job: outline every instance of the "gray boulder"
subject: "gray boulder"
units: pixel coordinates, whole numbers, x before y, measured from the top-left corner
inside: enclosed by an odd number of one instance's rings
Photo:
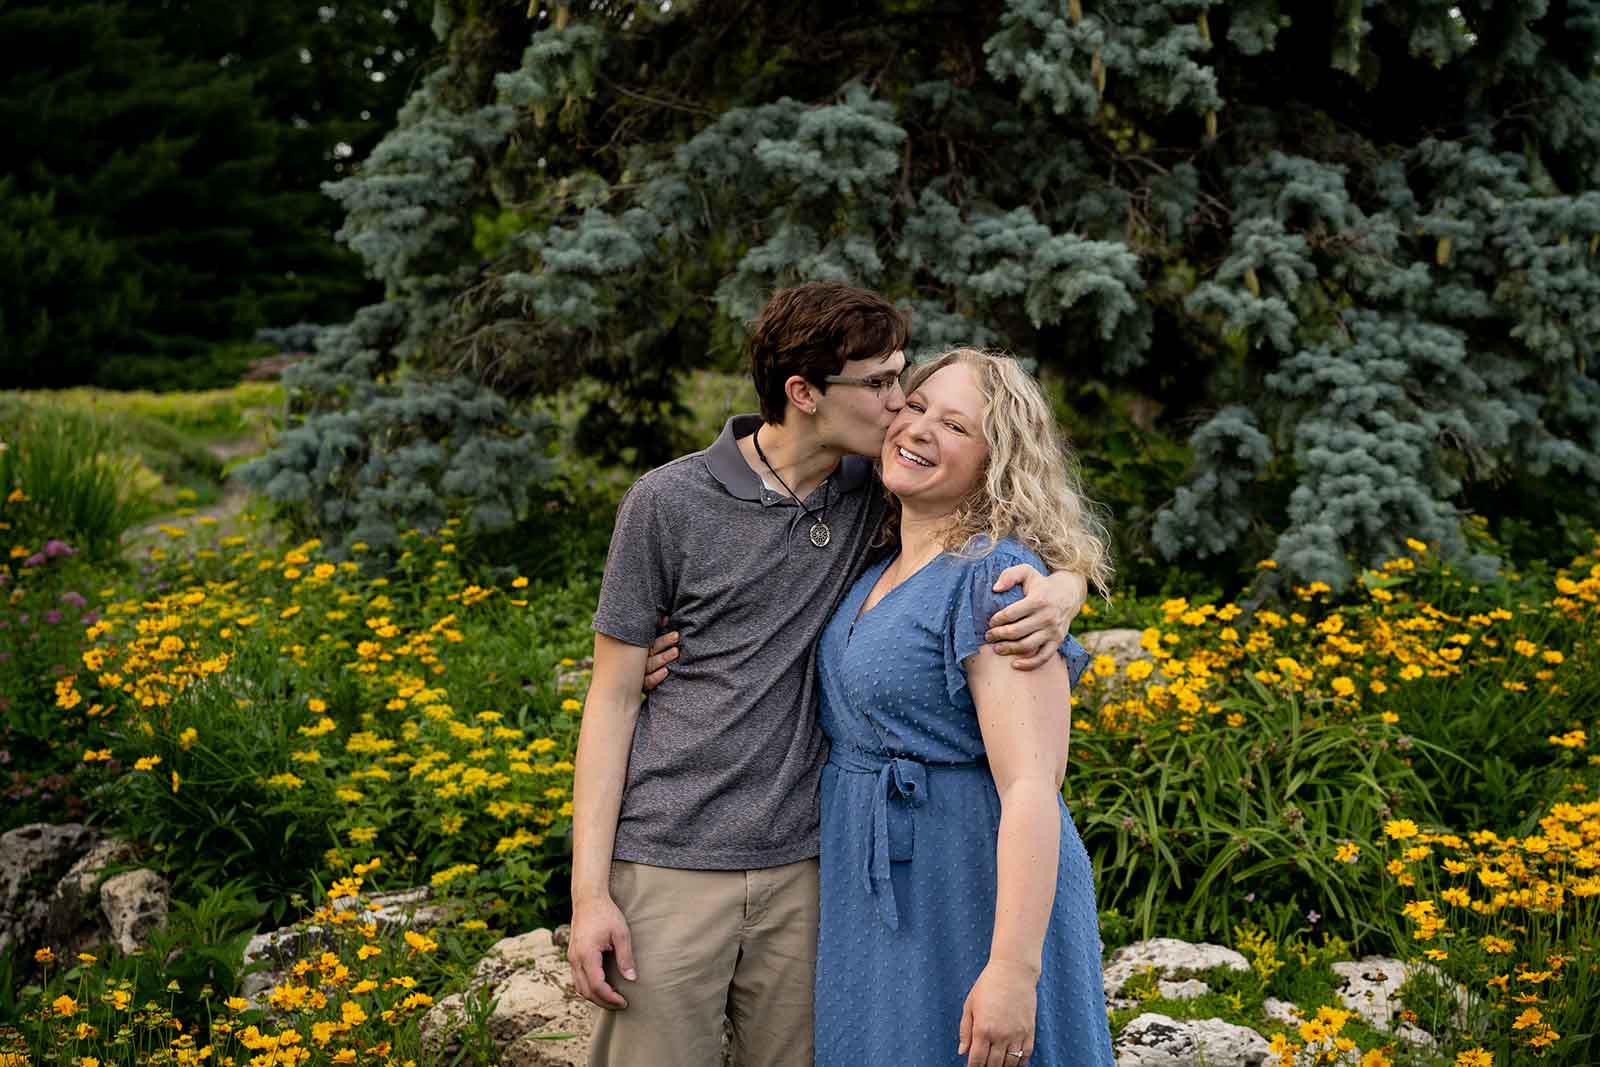
[[[1217,967],[1224,967],[1237,971],[1249,971],[1249,963],[1240,953],[1222,946],[1205,943],[1191,943],[1171,938],[1154,938],[1125,946],[1115,951],[1102,971],[1107,999],[1118,998],[1126,982],[1136,976],[1153,970],[1159,978],[1172,979],[1187,978]]]
[[[1270,1059],[1270,1047],[1266,1039],[1253,1030],[1216,1019],[1181,1021],[1156,1013],[1147,1012],[1130,1021],[1118,1037],[1115,1047],[1117,1067],[1260,1067]]]
[[[71,866],[96,840],[96,834],[80,823],[60,824],[31,824],[0,834],[0,953],[8,952],[16,946],[28,947],[41,943],[47,935],[52,891]]]
[[[135,953],[144,945],[151,931],[165,929],[169,908],[168,886],[163,878],[147,868],[121,873],[107,880],[100,886],[100,906],[113,944],[125,954]]]
[[[1338,995],[1345,1006],[1375,1028],[1389,1031],[1412,1045],[1428,1050],[1436,1048],[1435,1038],[1426,1031],[1400,1018],[1404,1006],[1399,996],[1402,987],[1415,973],[1424,972],[1454,988],[1457,1009],[1455,1018],[1449,1022],[1458,1028],[1466,1027],[1470,998],[1465,989],[1446,980],[1437,969],[1426,963],[1410,964],[1391,958],[1369,956],[1357,961],[1343,961],[1332,964],[1332,969],[1341,980]]]

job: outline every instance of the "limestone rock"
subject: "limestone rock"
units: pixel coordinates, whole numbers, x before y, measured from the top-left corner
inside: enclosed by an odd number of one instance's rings
[[[1115,951],[1104,969],[1105,994],[1109,998],[1117,997],[1128,980],[1148,970],[1153,970],[1162,978],[1185,978],[1216,967],[1225,967],[1238,971],[1249,971],[1249,964],[1241,954],[1226,947],[1204,943],[1192,943],[1170,938],[1156,938],[1127,945]]]
[[[25,947],[37,942],[45,933],[49,915],[49,900],[52,890],[75,860],[92,845],[96,837],[93,831],[77,823],[54,825],[41,823],[22,826],[0,835],[0,954],[20,944]]]
[[[151,930],[165,929],[169,904],[167,883],[157,873],[147,869],[138,869],[120,874],[106,880],[100,888],[101,911],[106,921],[111,941],[125,954],[135,953],[144,945]]]
[[[1270,1046],[1264,1038],[1253,1030],[1214,1019],[1179,1021],[1164,1015],[1147,1012],[1130,1021],[1119,1036],[1115,1046],[1118,1067],[1259,1067],[1270,1059]]]
[[[56,885],[48,901],[47,936],[53,945],[74,952],[97,940],[100,915],[98,907],[99,885],[104,871],[110,865],[131,860],[135,853],[131,843],[117,838],[109,838],[97,842],[74,863]]]
[[[1267,1022],[1277,1022],[1292,1027],[1304,1020],[1306,1014],[1293,1003],[1275,998],[1269,997],[1264,1000],[1263,1007],[1263,1016]]]
[[[1409,1043],[1428,1049],[1435,1048],[1435,1039],[1424,1030],[1399,1018],[1404,1006],[1399,996],[1400,989],[1413,974],[1424,971],[1441,982],[1447,982],[1437,969],[1428,964],[1408,964],[1396,959],[1380,957],[1365,957],[1358,961],[1333,962],[1332,969],[1342,982],[1337,992],[1344,1005],[1376,1028],[1390,1031]],[[1457,1010],[1454,1026],[1466,1026],[1470,997],[1462,987],[1455,986]]]
[[[1087,632],[1079,635],[1077,640],[1093,655],[1110,655],[1117,661],[1119,669],[1125,668],[1127,664],[1142,658],[1150,658],[1140,644],[1142,631],[1135,628],[1113,628]]]
[[[315,950],[332,947],[332,937],[325,928],[317,924],[296,924],[253,936],[248,943],[242,960],[246,972],[241,980],[240,994],[254,1007],[261,1007],[270,991],[282,981],[285,970],[296,960]],[[433,895],[431,886],[422,886],[373,896],[367,899],[364,915],[382,930],[429,929],[445,919],[444,910],[428,904]],[[343,897],[331,903],[335,911],[348,911],[358,906],[356,897]]]
[[[587,1062],[595,1009],[580,998],[572,988],[564,950],[555,944],[550,930],[538,929],[495,943],[477,965],[467,991],[441,999],[422,1020],[421,1029],[424,1047],[433,1056],[446,1063],[459,1043],[459,1031],[466,1019],[466,1002],[487,995],[495,1004],[485,1022],[490,1035],[501,1050],[503,1067],[580,1067]]]
[[[1157,982],[1157,987],[1161,996],[1168,999],[1176,1000],[1195,999],[1210,992],[1210,987],[1204,982],[1197,979],[1188,979],[1180,981],[1161,980]]]

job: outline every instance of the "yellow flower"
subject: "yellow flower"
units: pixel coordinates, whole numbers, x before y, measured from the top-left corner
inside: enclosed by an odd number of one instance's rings
[[[582,710],[582,704],[577,700],[569,697],[563,700],[560,706],[563,711],[570,712],[578,712]]]
[[[1128,664],[1124,672],[1129,679],[1135,681],[1141,681],[1149,677],[1153,672],[1154,668],[1152,663],[1145,659],[1138,659]]]
[[[1514,943],[1506,939],[1491,935],[1485,935],[1480,938],[1480,943],[1486,952],[1490,954],[1508,954],[1514,950]]]
[[[1493,1067],[1494,1061],[1493,1054],[1481,1048],[1474,1048],[1458,1053],[1453,1067]]]
[[[1399,716],[1391,711],[1386,711],[1380,714],[1381,721],[1387,724],[1394,724],[1399,722]]]
[[[1539,1024],[1542,1020],[1542,1012],[1536,1007],[1529,1006],[1511,1023],[1514,1029],[1524,1029]]]
[[[1354,863],[1360,856],[1360,846],[1350,842],[1344,842],[1336,850],[1334,856],[1335,862],[1348,863]]]
[[[319,715],[327,710],[327,706],[326,702],[318,698],[311,698],[308,702],[308,709],[313,713]]]
[[[84,1056],[77,1059],[77,1067],[100,1067],[100,1061],[97,1057]]]
[[[179,791],[181,780],[179,774],[174,770],[170,772],[170,785],[171,791],[174,795]]]
[[[53,962],[55,958],[51,949],[47,947],[37,949],[34,955],[34,960],[39,963],[44,964]]]
[[[63,1017],[70,1017],[78,1012],[78,1004],[71,996],[63,994],[51,1002],[56,1014]]]
[[[437,942],[412,930],[407,930],[404,934],[404,939],[413,950],[420,953],[428,953],[436,950],[438,946]]]
[[[1416,823],[1408,819],[1400,819],[1386,822],[1384,826],[1384,832],[1390,839],[1402,840],[1414,837],[1420,832]]]
[[[286,772],[269,777],[266,781],[268,785],[281,787],[290,790],[298,789],[304,785],[304,781],[294,774]]]
[[[158,755],[154,755],[139,758],[134,765],[135,771],[149,771],[162,762],[162,758]]]
[[[1331,683],[1331,687],[1336,694],[1341,697],[1350,697],[1355,693],[1356,687],[1354,683],[1350,678],[1344,676],[1340,676],[1333,679]]]
[[[114,1009],[120,1011],[127,1010],[132,1002],[132,995],[127,990],[118,989],[110,992],[108,996],[108,1001]]]

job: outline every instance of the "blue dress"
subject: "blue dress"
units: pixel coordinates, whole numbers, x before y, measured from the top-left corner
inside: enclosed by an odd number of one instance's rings
[[[1037,557],[1008,539],[978,561],[943,554],[888,592],[868,613],[857,615],[889,559],[870,567],[845,596],[820,638],[821,717],[832,748],[821,778],[821,916],[815,984],[815,1062],[818,1067],[859,1067],[863,1064],[965,1065],[956,1051],[963,1004],[988,957],[994,918],[997,838],[1001,809],[961,660],[979,650],[990,614],[1021,596],[1020,588],[998,596],[989,590],[1001,570],[1021,561],[1046,570]],[[1037,990],[1035,1051],[1028,1067],[1113,1065],[1100,965],[1101,952],[1090,861],[1063,803],[1057,883]],[[1071,638],[1064,649],[1074,683],[1089,657]]]

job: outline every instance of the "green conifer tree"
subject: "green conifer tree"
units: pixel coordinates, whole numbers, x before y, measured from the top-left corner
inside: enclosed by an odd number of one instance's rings
[[[1189,440],[1193,468],[1167,491],[1145,536],[1166,559],[1234,564],[1274,553],[1293,576],[1337,582],[1416,535],[1460,550],[1460,513],[1477,485],[1538,475],[1541,484],[1518,498],[1526,516],[1595,510],[1600,476],[1600,387],[1592,371],[1599,296],[1600,0],[1311,0],[1000,0],[982,5],[692,2],[590,5],[440,2],[436,14],[451,57],[426,92],[455,98],[453,126],[431,142],[389,143],[338,194],[351,212],[345,233],[391,290],[412,302],[386,360],[461,374],[512,397],[586,375],[612,384],[591,437],[661,451],[675,443],[647,428],[671,407],[678,372],[695,363],[734,361],[745,320],[774,286],[808,278],[843,278],[881,289],[914,309],[920,347],[974,340],[1005,345],[1063,381],[1088,423],[1133,396],[1156,431]]]

